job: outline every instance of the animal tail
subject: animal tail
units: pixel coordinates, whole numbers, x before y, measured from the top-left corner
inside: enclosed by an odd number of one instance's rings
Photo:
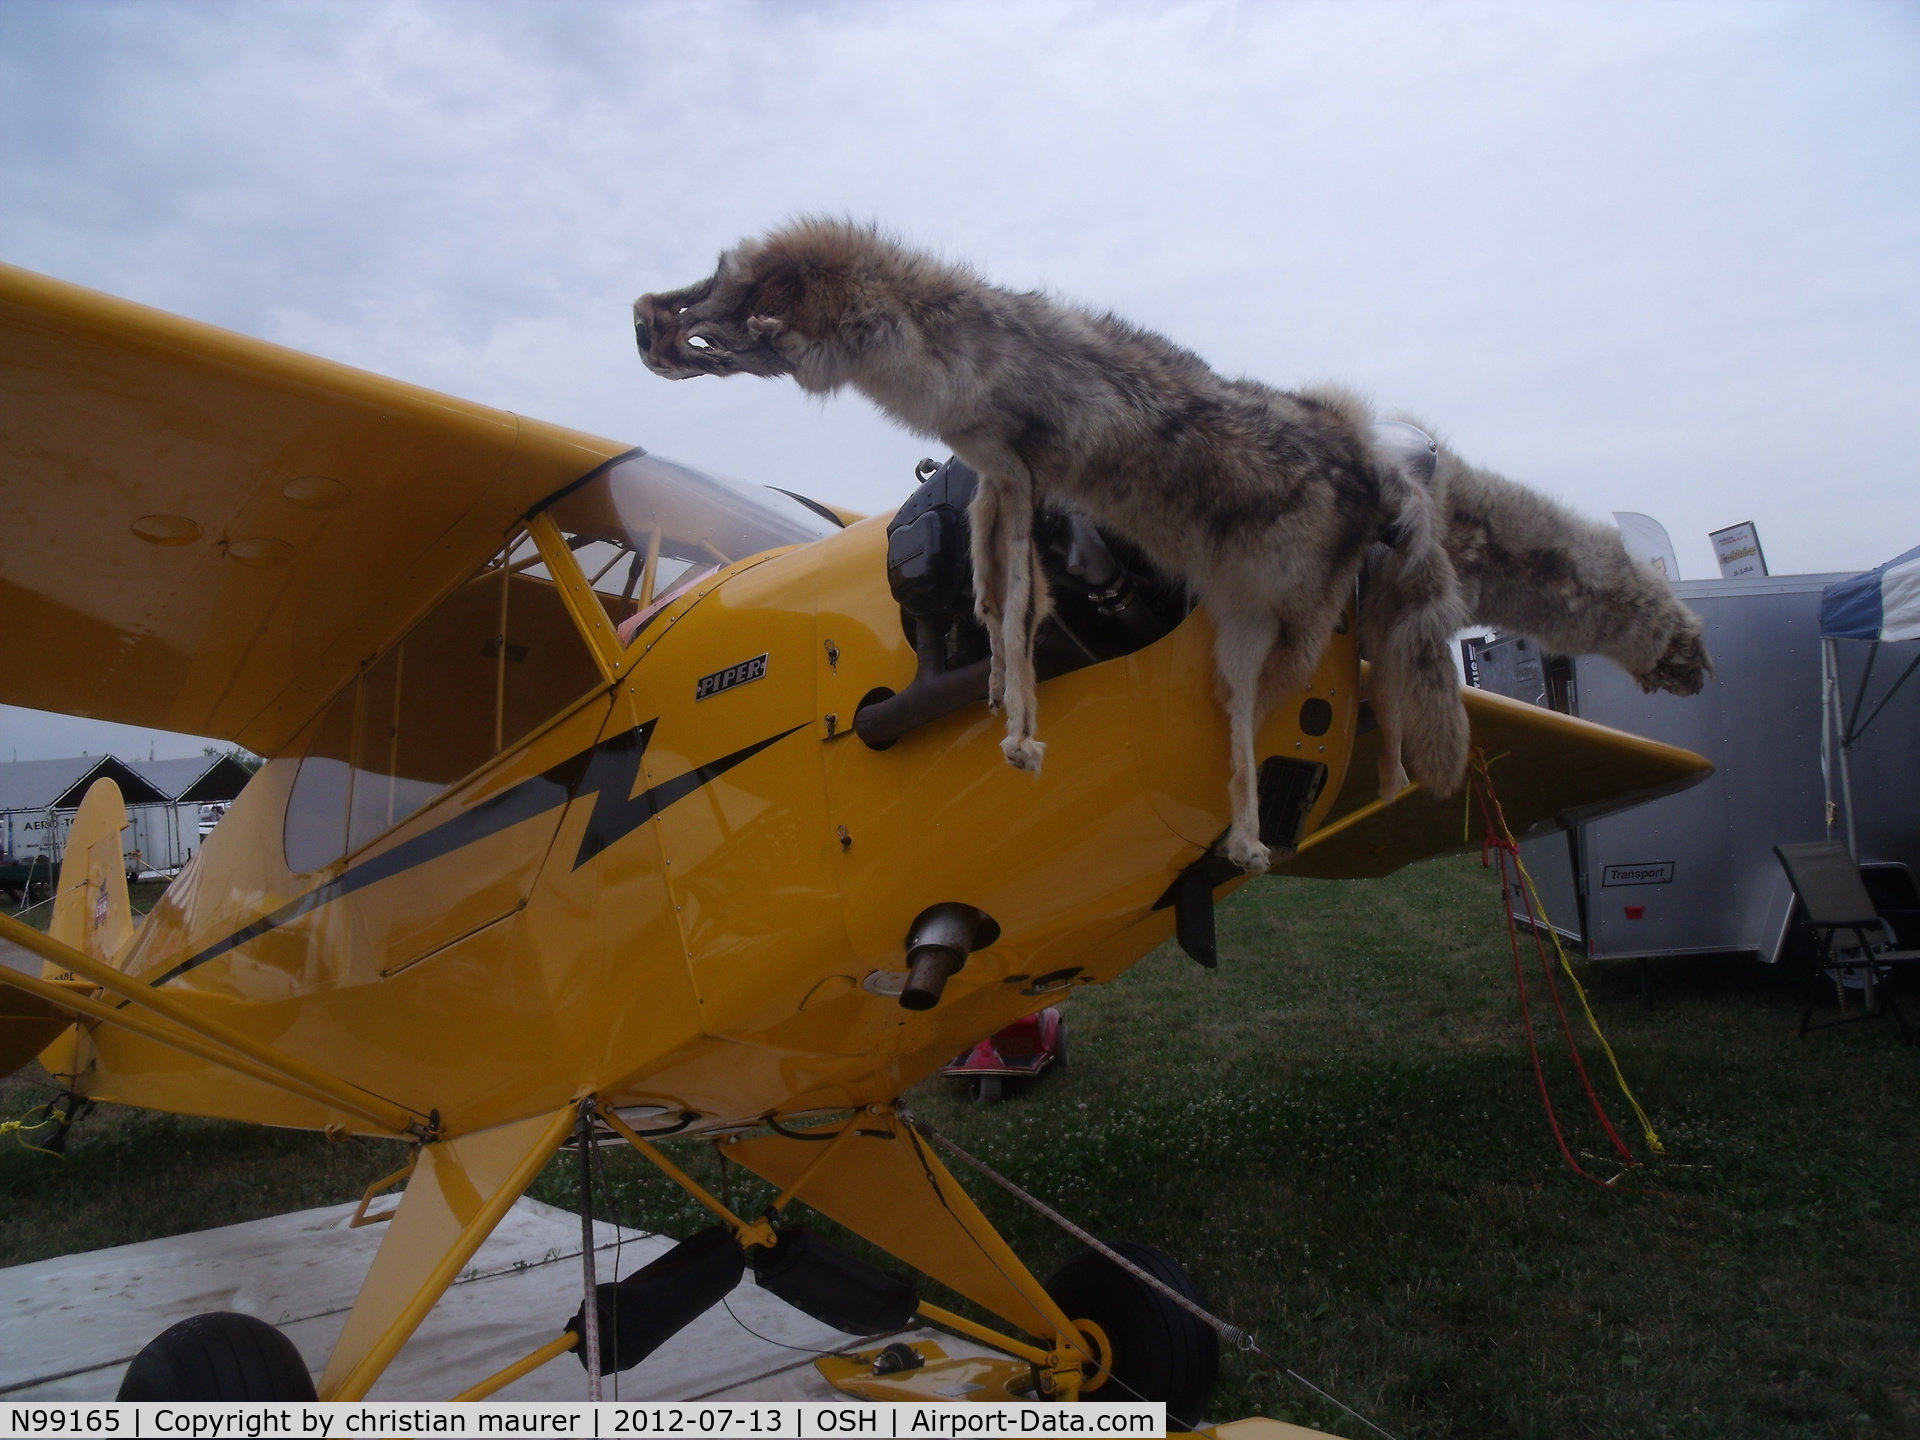
[[[1452,636],[1466,621],[1458,579],[1444,543],[1444,531],[1428,488],[1437,449],[1431,439],[1413,426],[1393,422],[1375,427],[1374,437],[1387,519],[1382,536],[1393,553],[1376,577],[1373,623],[1367,625],[1373,670],[1369,686],[1390,747],[1397,741],[1407,775],[1439,798],[1455,794],[1463,783],[1470,741],[1469,725],[1452,658]]]

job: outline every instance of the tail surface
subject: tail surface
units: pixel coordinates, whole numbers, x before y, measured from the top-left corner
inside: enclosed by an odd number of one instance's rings
[[[129,823],[120,791],[113,781],[102,777],[90,786],[68,831],[49,930],[51,937],[102,961],[112,962],[134,933],[121,835]],[[51,1075],[71,1087],[79,1087],[83,1065],[81,1030],[70,1026],[39,1054],[40,1063]],[[51,961],[42,961],[43,978],[61,982],[77,977]]]
[[[111,779],[102,778],[89,787],[68,832],[49,932],[53,938],[104,961],[110,961],[134,934],[121,835],[129,823],[120,791]],[[53,962],[44,962],[48,979],[73,979],[64,971],[53,973]]]

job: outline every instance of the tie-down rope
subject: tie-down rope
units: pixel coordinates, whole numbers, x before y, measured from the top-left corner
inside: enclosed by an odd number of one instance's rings
[[[1589,1027],[1606,1055],[1619,1088],[1638,1119],[1650,1149],[1663,1154],[1665,1148],[1627,1082],[1613,1050],[1603,1034],[1585,992],[1548,917],[1496,796],[1485,756],[1477,747],[1472,753],[1469,777],[1472,798],[1478,801],[1484,818],[1482,865],[1490,868],[1496,854],[1503,883],[1501,901],[1507,929],[1523,1023],[1536,1080],[1551,1132],[1566,1163],[1579,1177],[1600,1188],[1614,1188],[1621,1176],[1603,1182],[1586,1171],[1573,1156],[1554,1109],[1535,1034],[1511,897],[1518,893],[1569,1054],[1591,1108],[1612,1145],[1630,1170],[1641,1164],[1620,1137],[1594,1088],[1578,1048],[1541,932],[1550,935],[1562,969],[1577,995]],[[1643,1191],[1664,1198],[1663,1192]]]
[[[914,1129],[1099,1254],[1218,1333],[1240,1351],[1268,1360],[1290,1378],[1388,1440],[1394,1440],[1390,1433],[1293,1370],[1282,1365],[1272,1355],[1262,1349],[1248,1332],[1215,1316],[967,1152],[919,1118],[906,1115]]]

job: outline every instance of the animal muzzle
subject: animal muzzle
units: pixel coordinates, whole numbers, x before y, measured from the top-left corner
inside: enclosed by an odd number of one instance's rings
[[[664,378],[676,380],[724,372],[720,365],[708,361],[698,352],[682,352],[669,336],[664,336],[641,319],[635,322],[636,341],[642,361],[651,372]]]
[[[662,304],[660,297],[646,293],[633,304],[634,334],[637,348],[644,363],[654,373],[669,379],[687,378],[705,372],[701,366],[687,363],[687,358],[677,353],[681,349],[677,311]]]

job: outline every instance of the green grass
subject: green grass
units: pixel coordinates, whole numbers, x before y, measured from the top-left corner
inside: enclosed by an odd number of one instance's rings
[[[0,894],[0,913],[23,918],[27,923],[43,931],[48,929],[54,905],[53,898],[44,898],[28,904],[23,896],[18,902],[6,894]],[[149,911],[167,889],[167,882],[162,881],[135,882],[129,885],[129,902],[136,919]]]
[[[928,1082],[909,1098],[941,1130],[1098,1234],[1156,1243],[1189,1265],[1217,1313],[1252,1331],[1273,1358],[1227,1356],[1213,1414],[1269,1413],[1356,1437],[1365,1431],[1279,1374],[1288,1365],[1401,1436],[1920,1436],[1917,1056],[1883,1023],[1797,1039],[1798,989],[1748,960],[1660,966],[1658,1004],[1643,1007],[1631,967],[1580,966],[1600,1019],[1669,1150],[1627,1181],[1671,1198],[1598,1190],[1571,1176],[1547,1133],[1521,1033],[1496,881],[1470,857],[1419,865],[1381,882],[1256,882],[1221,908],[1221,969],[1208,974],[1169,949],[1069,1003],[1075,1063],[998,1107],[973,1108],[949,1082]],[[103,1110],[77,1127],[66,1162],[0,1148],[0,1261],[23,1259],[346,1198],[388,1166],[389,1148]],[[608,1190],[620,1219],[685,1235],[707,1218],[630,1155],[607,1152]],[[1563,1123],[1584,1165],[1605,1179],[1618,1170],[1556,1042],[1546,1061]],[[970,1187],[1040,1274],[1076,1247],[1000,1192]],[[761,1189],[699,1145],[680,1144],[675,1155],[745,1206]],[[1622,1134],[1646,1153],[1591,1041],[1583,1047]],[[570,1204],[573,1162],[563,1156],[534,1193]]]

